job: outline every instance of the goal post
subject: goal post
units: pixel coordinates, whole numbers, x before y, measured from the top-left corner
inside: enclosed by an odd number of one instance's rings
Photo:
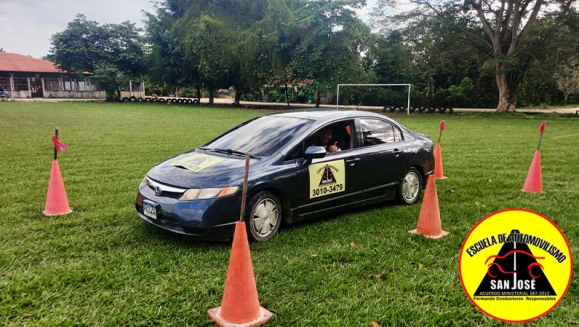
[[[337,87],[337,93],[336,108],[339,108],[339,99],[340,87],[343,86],[354,86],[352,87],[361,86],[408,86],[408,104],[406,110],[407,108],[407,115],[409,115],[410,111],[410,104],[411,88],[411,84],[338,84]]]

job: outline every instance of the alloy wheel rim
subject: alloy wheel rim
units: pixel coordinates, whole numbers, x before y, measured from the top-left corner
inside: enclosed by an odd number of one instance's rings
[[[412,201],[418,196],[420,180],[418,176],[415,172],[410,172],[404,177],[402,190],[402,194],[404,198],[407,202],[411,202]]]
[[[277,224],[278,220],[278,209],[275,203],[272,199],[266,198],[259,202],[254,211],[253,216],[253,228],[257,235],[261,237],[265,237],[271,234]]]

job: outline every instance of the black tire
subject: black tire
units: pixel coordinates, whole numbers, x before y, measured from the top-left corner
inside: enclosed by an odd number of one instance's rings
[[[400,202],[404,204],[410,205],[416,203],[420,197],[421,192],[424,187],[424,180],[422,175],[416,168],[412,167],[406,171],[404,175],[400,181],[397,192],[397,197]]]
[[[419,107],[419,112],[422,113],[429,107]]]
[[[162,99],[157,100],[162,103],[166,103],[166,99],[160,98]]]
[[[447,109],[449,114],[453,114],[453,108],[449,106],[445,107],[446,111]]]
[[[282,222],[283,209],[280,201],[276,195],[268,191],[261,191],[252,197],[246,207],[245,218],[247,231],[250,239],[256,242],[262,242],[271,239],[277,232]]]
[[[447,108],[445,107],[440,107],[439,109],[439,113],[443,114],[443,112],[444,114]]]
[[[156,98],[153,98],[151,101],[155,103],[159,102],[160,101]]]
[[[388,108],[389,112],[390,112],[392,113],[396,111],[397,107],[393,106],[388,106]]]

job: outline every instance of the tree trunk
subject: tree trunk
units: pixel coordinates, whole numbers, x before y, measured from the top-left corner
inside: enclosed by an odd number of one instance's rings
[[[198,104],[202,103],[200,102],[201,100],[201,90],[200,85],[197,85],[196,88],[197,92],[197,96]]]
[[[319,108],[320,106],[320,92],[319,90],[316,94],[316,108]]]
[[[209,104],[212,105],[214,104],[214,90],[213,88],[209,88]]]
[[[286,82],[285,87],[285,97],[288,109],[290,108],[290,104],[288,95],[289,91],[287,84]]]
[[[496,80],[499,91],[499,102],[497,108],[495,112],[499,113],[506,112],[515,112],[515,98],[516,96],[515,91],[510,89],[508,84],[507,77],[503,72],[505,71],[506,65],[502,64],[503,65],[497,65],[496,72],[497,70]]]
[[[242,95],[242,91],[239,89],[238,91],[236,88],[235,98],[235,102],[233,103],[237,106],[241,105],[240,104],[240,99]]]

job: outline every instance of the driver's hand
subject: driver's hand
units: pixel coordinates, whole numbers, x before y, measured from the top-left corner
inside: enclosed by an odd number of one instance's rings
[[[328,152],[337,152],[337,142],[335,142],[334,145],[329,145],[328,148]]]

